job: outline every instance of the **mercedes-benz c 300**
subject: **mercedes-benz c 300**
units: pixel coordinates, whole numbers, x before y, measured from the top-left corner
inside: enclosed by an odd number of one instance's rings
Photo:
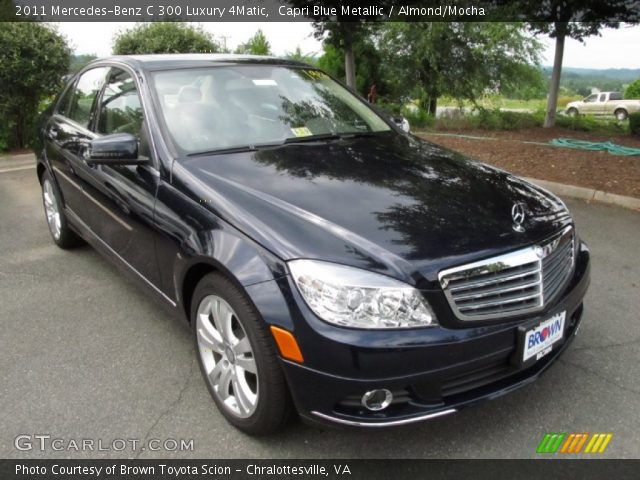
[[[42,119],[36,163],[47,221],[54,242],[65,249],[86,241],[126,271],[166,307],[189,323],[202,375],[221,414],[236,427],[257,435],[278,430],[294,410],[307,420],[330,425],[381,427],[406,424],[450,414],[461,408],[506,393],[535,380],[565,349],[579,327],[589,278],[589,254],[565,205],[555,196],[504,171],[471,160],[406,133],[360,97],[318,69],[296,62],[269,58],[210,55],[154,55],[109,58],[92,62],[71,79]]]

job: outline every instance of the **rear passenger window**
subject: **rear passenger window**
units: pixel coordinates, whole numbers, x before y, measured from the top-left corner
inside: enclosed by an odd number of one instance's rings
[[[601,102],[607,101],[606,100],[606,94],[601,94],[599,100]]]
[[[91,118],[92,107],[96,97],[100,90],[103,84],[107,69],[106,67],[99,67],[87,71],[81,75],[76,85],[67,117],[84,127],[88,128]]]

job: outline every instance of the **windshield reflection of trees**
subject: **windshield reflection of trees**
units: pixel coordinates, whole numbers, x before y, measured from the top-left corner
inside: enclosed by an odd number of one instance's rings
[[[342,99],[319,82],[302,79],[310,86],[315,94],[308,99],[295,101],[288,98],[283,95],[279,95],[281,113],[278,118],[284,124],[291,128],[307,126],[313,135],[333,133],[349,133],[372,130],[364,120]]]

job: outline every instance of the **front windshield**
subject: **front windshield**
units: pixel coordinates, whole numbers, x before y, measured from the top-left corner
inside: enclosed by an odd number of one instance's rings
[[[154,72],[153,83],[167,129],[177,148],[185,154],[282,143],[287,141],[311,139],[317,136],[358,134],[387,131],[391,128],[363,102],[322,72],[312,69],[259,65],[239,65]]]

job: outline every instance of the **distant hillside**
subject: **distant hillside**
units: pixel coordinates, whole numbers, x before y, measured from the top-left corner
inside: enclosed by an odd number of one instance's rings
[[[599,77],[605,78],[616,79],[625,82],[632,81],[640,77],[640,68],[634,69],[623,68],[619,69],[611,69],[613,68],[606,69],[584,68],[563,67],[563,75]],[[543,67],[543,72],[548,75],[550,75],[552,68],[550,67]]]
[[[593,88],[603,91],[623,91],[626,86],[633,81],[640,78],[640,68],[634,69],[606,69],[584,68],[563,67],[561,81],[561,89],[566,93],[571,94],[588,95]],[[551,67],[543,67],[542,71],[545,78],[549,79],[551,72]]]

